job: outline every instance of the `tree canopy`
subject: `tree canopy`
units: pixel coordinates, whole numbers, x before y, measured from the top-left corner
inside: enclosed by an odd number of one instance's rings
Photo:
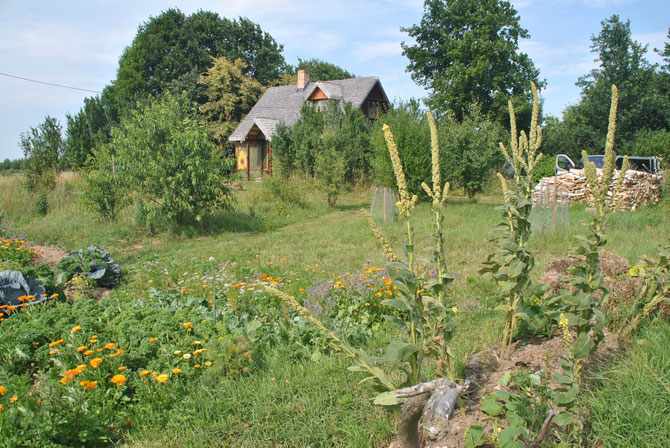
[[[227,145],[227,139],[242,119],[251,109],[264,91],[264,87],[256,80],[251,77],[243,75],[247,65],[239,58],[233,62],[224,57],[214,58],[212,65],[205,74],[201,75],[199,83],[205,87],[206,102],[200,106],[200,111],[206,119],[208,128],[219,145]]]
[[[152,17],[140,26],[132,44],[126,48],[120,59],[118,73],[114,85],[117,95],[129,98],[139,98],[148,95],[156,96],[165,90],[175,86],[185,88],[195,86],[199,77],[210,65],[213,57],[225,56],[231,60],[241,58],[246,65],[244,75],[253,77],[263,85],[272,84],[284,72],[286,65],[282,52],[284,48],[258,25],[246,18],[235,20],[220,17],[217,13],[209,11],[199,11],[187,17],[177,9],[168,9],[156,17]],[[193,101],[197,93],[187,92]]]
[[[63,151],[62,127],[58,120],[47,115],[44,122],[35,127],[31,127],[28,131],[21,134],[20,141],[20,145],[23,150],[25,158],[24,167],[26,174],[26,179],[28,188],[33,191],[42,188],[53,188],[55,185],[55,175],[58,170]]]
[[[540,88],[545,84],[538,79],[539,73],[528,55],[519,51],[519,39],[529,38],[528,31],[520,26],[518,13],[508,1],[494,0],[425,0],[423,17],[420,24],[401,29],[415,40],[416,44],[402,43],[403,53],[411,61],[407,67],[414,81],[432,90],[428,105],[438,113],[451,112],[460,122],[474,103],[485,116],[493,115],[498,122],[507,123],[507,102],[510,96],[521,97],[526,103],[531,99],[530,82],[534,81]]]

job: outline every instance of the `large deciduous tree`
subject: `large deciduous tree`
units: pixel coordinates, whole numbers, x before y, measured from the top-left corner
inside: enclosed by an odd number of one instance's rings
[[[253,77],[264,85],[272,84],[283,72],[286,66],[282,53],[283,47],[258,25],[245,18],[230,20],[210,11],[199,11],[187,17],[177,9],[169,9],[141,25],[131,45],[126,48],[120,59],[117,77],[114,86],[117,95],[129,98],[140,98],[147,95],[157,95],[168,89],[175,94],[185,90],[191,100],[197,100],[199,93],[195,88],[199,77],[210,65],[213,57],[224,56],[232,60],[240,58],[246,63],[245,75]]]
[[[84,107],[75,115],[67,114],[67,126],[63,157],[64,165],[72,169],[76,169],[81,168],[92,153],[93,149],[107,143],[111,137],[111,121],[105,105],[99,96],[84,99]]]
[[[402,42],[403,52],[410,62],[407,68],[416,82],[431,89],[429,106],[438,113],[451,112],[459,122],[463,119],[471,105],[477,104],[483,115],[491,116],[501,123],[506,123],[508,98],[514,97],[527,103],[531,99],[530,82],[534,81],[540,88],[545,84],[538,79],[539,73],[528,55],[519,51],[519,39],[530,37],[527,30],[521,27],[517,12],[508,1],[494,0],[425,0],[423,17],[419,25],[401,29],[417,42],[413,44]]]
[[[598,55],[596,61],[600,65],[587,75],[580,78],[576,85],[582,88],[580,103],[565,110],[564,120],[571,118],[566,124],[583,129],[577,133],[582,138],[577,144],[583,149],[603,147],[608,125],[606,118],[609,110],[611,86],[615,83],[619,90],[619,101],[616,140],[618,146],[630,150],[636,134],[642,130],[665,132],[670,131],[670,100],[668,96],[669,78],[658,72],[658,66],[650,64],[645,57],[647,47],[633,40],[629,20],[622,22],[616,14],[601,22],[602,28],[599,34],[592,36],[592,51]]]
[[[254,78],[244,75],[246,65],[240,58],[233,62],[224,57],[214,59],[212,65],[205,74],[201,75],[199,83],[205,87],[206,102],[200,106],[200,111],[205,117],[208,127],[215,141],[220,145],[227,145],[227,139],[242,119],[252,108],[264,91],[264,87]]]

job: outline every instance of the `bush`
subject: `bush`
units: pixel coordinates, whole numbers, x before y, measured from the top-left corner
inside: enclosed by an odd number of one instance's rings
[[[373,125],[370,139],[372,150],[372,167],[374,175],[374,182],[385,187],[395,188],[395,179],[387,145],[382,130],[383,124],[388,124],[393,134],[404,170],[409,193],[425,197],[425,193],[421,187],[421,182],[431,178],[431,165],[430,132],[424,111],[417,100],[411,100],[407,102],[401,102],[397,103]]]
[[[464,117],[461,123],[449,117],[442,119],[440,144],[444,149],[441,157],[443,166],[447,169],[446,178],[454,185],[462,188],[467,196],[471,199],[482,190],[496,166],[503,162],[503,158],[498,148],[498,144],[503,139],[504,131],[500,126],[486,119],[476,110],[472,110],[470,115]]]
[[[534,184],[544,177],[549,177],[555,175],[555,169],[556,157],[553,155],[547,155],[545,154],[538,164],[534,168],[532,180]]]
[[[636,134],[633,141],[624,147],[624,153],[633,156],[656,156],[664,158],[664,162],[666,167],[670,161],[670,132],[663,130],[652,131],[644,130]]]
[[[98,168],[87,175],[91,182],[87,187],[88,202],[103,216],[114,216],[117,206],[125,195],[135,203],[141,202],[145,220],[145,227],[152,231],[167,229],[175,230],[178,226],[193,224],[201,219],[203,214],[213,212],[216,208],[229,206],[230,200],[230,190],[224,186],[222,155],[208,138],[205,126],[196,119],[194,106],[184,99],[167,95],[163,100],[151,100],[146,104],[140,105],[129,117],[122,120],[119,128],[114,131],[112,141],[98,153],[106,157],[99,161]],[[102,167],[111,163],[111,155],[115,155],[116,179]]]
[[[31,127],[29,131],[21,134],[20,145],[23,150],[26,159],[23,164],[26,175],[26,185],[32,191],[36,191],[42,188],[54,189],[55,185],[55,175],[59,167],[59,163],[63,150],[63,143],[61,133],[62,128],[57,119],[47,116],[44,122],[35,128]]]

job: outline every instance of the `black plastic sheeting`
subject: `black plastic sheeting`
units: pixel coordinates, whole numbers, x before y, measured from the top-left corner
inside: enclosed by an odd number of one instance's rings
[[[20,271],[7,271],[0,272],[0,314],[9,314],[13,311],[18,311],[20,308],[42,302],[47,299],[45,288],[36,280],[30,278],[26,279]]]
[[[66,255],[63,259],[79,257],[81,259],[85,259],[86,254],[91,255],[96,255],[102,258],[102,263],[90,262],[88,267],[88,271],[84,273],[89,279],[97,280],[100,285],[107,288],[112,288],[121,276],[121,266],[112,259],[108,252],[94,245],[84,249],[73,251]],[[65,280],[70,280],[63,278],[63,273],[58,279],[59,283]],[[79,269],[80,273],[83,270]]]

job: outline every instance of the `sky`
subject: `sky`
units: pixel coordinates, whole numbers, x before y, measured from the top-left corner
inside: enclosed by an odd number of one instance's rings
[[[298,59],[318,58],[338,65],[358,76],[378,76],[389,98],[393,100],[426,97],[427,91],[413,82],[406,68],[408,61],[402,54],[401,42],[410,40],[400,29],[419,23],[423,14],[423,0],[330,0],[317,2],[306,0],[212,0],[196,1],[120,0],[0,0],[0,154],[0,160],[21,158],[20,134],[42,123],[46,115],[57,118],[65,130],[66,114],[77,114],[85,98],[99,92],[115,78],[119,59],[125,47],[131,44],[139,25],[169,8],[176,7],[187,15],[201,9],[214,11],[226,18],[246,17],[257,23],[284,47],[284,56],[288,64],[297,64]],[[663,47],[670,24],[670,0],[511,0],[519,14],[521,25],[529,31],[531,38],[520,41],[520,49],[531,57],[548,86],[541,92],[544,103],[544,113],[560,117],[565,107],[578,102],[580,90],[575,85],[576,80],[598,66],[590,52],[591,36],[600,32],[602,21],[617,13],[621,20],[630,20],[634,39],[648,46],[647,60],[654,63],[662,60],[652,49]],[[92,91],[73,90],[11,78],[5,74]]]

